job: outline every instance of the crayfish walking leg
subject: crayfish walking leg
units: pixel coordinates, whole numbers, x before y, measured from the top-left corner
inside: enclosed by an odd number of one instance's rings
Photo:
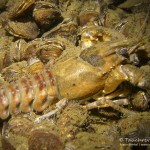
[[[52,116],[53,115],[54,115],[59,111],[60,111],[67,105],[68,99],[65,98],[57,102],[55,106],[56,108],[53,110],[45,114],[40,117],[36,118],[34,122],[37,123],[38,123],[42,120],[46,118],[48,118]]]

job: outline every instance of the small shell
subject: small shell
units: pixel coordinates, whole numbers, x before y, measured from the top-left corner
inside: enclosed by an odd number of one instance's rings
[[[89,22],[97,21],[98,22],[102,25],[104,25],[106,12],[107,10],[107,6],[105,2],[106,1],[99,1],[95,0],[97,1],[93,0],[95,1],[91,0],[93,1],[88,1],[84,2],[84,7],[83,5],[82,10],[78,16],[79,25],[81,26],[85,25]]]
[[[37,25],[36,24],[36,23],[30,21],[26,22],[20,22],[12,21],[8,21],[8,22],[5,27],[6,30],[12,35],[16,37],[27,39],[35,39],[39,34],[39,29]]]
[[[134,97],[132,101],[132,104],[135,109],[138,110],[144,111],[149,109],[150,97],[150,95],[147,93],[143,91],[141,91],[137,92],[135,95],[134,93]]]
[[[1,73],[2,75],[5,79],[5,80],[9,82],[14,81],[18,79],[23,76],[26,76],[28,73],[27,67],[27,63],[26,61],[22,61],[22,62],[13,63],[13,64],[3,69],[2,69]]]
[[[30,120],[26,118],[21,115],[19,116],[20,115],[16,116],[15,116],[11,118],[8,122],[8,123],[3,126],[3,135],[6,135],[10,133],[8,132],[10,132],[16,135],[24,136],[28,136],[30,131],[31,131],[34,126],[34,125]]]
[[[56,125],[48,121],[42,122],[38,124],[34,124],[30,119],[33,119],[32,116],[28,117],[24,115],[18,115],[13,117],[3,126],[2,141],[2,145],[3,149],[8,150],[14,150],[18,149],[23,150],[45,150],[43,149],[50,150],[62,150],[64,149],[64,145],[62,140],[57,131]]]
[[[2,141],[2,146],[4,149],[7,148],[11,148],[6,150],[17,150],[15,149],[26,150],[62,150],[64,149],[64,145],[62,140],[60,136],[59,135],[57,126],[52,122],[48,121],[44,121],[39,123],[40,124],[36,124],[31,120],[33,120],[38,116],[34,114],[26,115],[20,114],[13,117],[3,126]]]
[[[37,38],[33,40],[29,42],[28,41],[26,48],[25,47],[24,52],[23,59],[28,60],[29,58],[36,57],[36,54],[37,50],[36,50],[41,42],[42,42],[42,39],[41,38]]]
[[[18,62],[22,60],[23,60],[24,52],[24,50],[27,44],[25,40],[24,39],[20,39],[16,41],[11,44],[9,53],[7,54],[11,62]]]
[[[51,37],[55,38],[60,37],[65,38],[70,41],[74,43],[76,43],[77,33],[78,27],[77,23],[76,23],[69,18],[66,18],[64,21],[51,30],[47,32],[44,33],[42,37],[45,38],[53,38]]]
[[[35,0],[16,0],[18,1],[14,1],[12,4],[12,1],[9,1],[9,3],[7,5],[8,8],[10,8],[9,13],[10,11],[10,18],[18,17],[21,13],[22,14],[26,9],[27,11],[27,7],[28,8],[33,4]]]
[[[24,60],[25,59],[29,60],[27,59],[34,57],[38,57],[43,63],[47,63],[49,61],[54,62],[54,60],[60,56],[63,51],[64,49],[65,51],[65,46],[63,42],[60,40],[54,38],[48,39],[44,39],[40,38],[42,39],[37,39],[32,41],[28,43],[27,48],[25,50]]]
[[[30,134],[31,129],[35,126],[34,125],[29,119],[25,118],[22,116],[17,116],[12,118],[3,126],[2,139],[2,145],[3,149],[8,150],[13,150],[20,149],[24,150],[27,149],[28,145],[28,141],[27,138]]]
[[[37,3],[36,1],[35,7],[33,11],[33,16],[36,21],[41,27],[46,29],[50,28],[55,25],[56,25],[60,22],[62,21],[61,13],[60,12],[58,8],[52,3],[42,1],[38,1]]]
[[[88,22],[93,21],[98,21],[99,17],[99,13],[93,10],[86,10],[88,11],[84,11],[80,13],[78,17],[79,25],[82,26],[86,25]]]
[[[28,140],[29,150],[45,150],[43,149],[50,150],[63,150],[64,148],[64,146],[58,134],[49,130],[50,129],[44,129],[40,128],[42,129],[38,128],[40,129],[36,129],[32,131],[30,136]]]
[[[37,49],[37,54],[36,52],[38,59],[39,57],[41,61],[45,63],[47,63],[49,61],[54,62],[55,60],[56,59],[60,56],[63,51],[64,49],[65,51],[65,45],[63,44],[64,43],[56,39],[52,39],[50,40],[46,40],[42,42],[44,43],[41,43]]]

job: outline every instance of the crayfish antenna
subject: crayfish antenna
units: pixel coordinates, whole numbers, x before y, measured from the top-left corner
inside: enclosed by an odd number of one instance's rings
[[[148,11],[143,24],[142,25],[138,33],[137,34],[137,38],[140,39],[142,38],[145,31],[147,25],[149,21],[150,15],[150,5],[149,3],[148,10]]]

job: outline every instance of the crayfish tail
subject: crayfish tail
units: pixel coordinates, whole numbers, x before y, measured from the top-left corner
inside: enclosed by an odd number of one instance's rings
[[[39,112],[43,111],[45,109],[52,103],[54,103],[54,101],[57,95],[56,85],[54,77],[51,71],[44,71],[40,73],[38,73],[30,77],[25,77],[20,79],[14,83],[9,83],[3,86],[0,90],[0,118],[5,119],[11,114],[21,112],[29,112],[35,110]]]

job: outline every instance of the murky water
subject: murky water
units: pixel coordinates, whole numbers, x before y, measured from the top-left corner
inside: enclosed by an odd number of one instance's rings
[[[121,1],[109,0],[8,0],[0,0],[0,83],[1,87],[0,92],[0,114],[1,136],[0,149],[5,150],[99,150],[121,150],[150,149],[150,112],[149,108],[150,100],[150,22],[150,4],[149,0],[123,0]],[[49,112],[57,108],[59,111],[50,117],[44,118],[38,123],[34,120]],[[64,107],[62,104],[56,106],[55,103],[64,98],[70,99]],[[50,67],[53,73],[49,78],[43,73],[43,69],[48,70]],[[44,107],[43,105],[48,101],[44,98],[52,100]],[[121,64],[122,70],[117,69]],[[34,106],[36,99],[38,103]],[[42,112],[37,112],[43,108]],[[42,92],[46,93],[43,97]],[[99,102],[93,104],[96,100]],[[29,108],[33,110],[28,112]]]

